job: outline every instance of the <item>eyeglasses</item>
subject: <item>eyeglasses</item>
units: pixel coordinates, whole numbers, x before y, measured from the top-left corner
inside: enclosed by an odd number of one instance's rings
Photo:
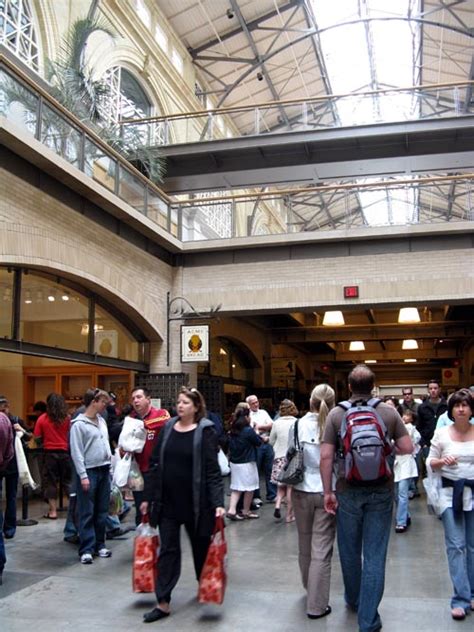
[[[411,395],[414,394],[410,391],[411,392],[403,392],[403,396]]]

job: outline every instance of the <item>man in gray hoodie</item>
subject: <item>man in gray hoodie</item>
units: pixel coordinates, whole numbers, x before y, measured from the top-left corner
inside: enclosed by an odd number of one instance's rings
[[[72,422],[70,434],[70,443],[71,455],[76,473],[77,504],[78,512],[80,545],[79,549],[80,561],[84,564],[92,564],[94,554],[102,558],[111,557],[111,551],[105,547],[105,533],[110,497],[110,476],[111,454],[108,435],[107,425],[102,415],[110,400],[108,393],[100,389],[88,390],[84,396],[85,411],[77,416]]]

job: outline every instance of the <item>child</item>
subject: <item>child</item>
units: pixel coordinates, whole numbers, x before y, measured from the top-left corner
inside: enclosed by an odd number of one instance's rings
[[[417,476],[417,469],[415,457],[421,437],[413,424],[413,415],[411,411],[405,410],[402,417],[409,435],[414,445],[414,449],[412,454],[402,455],[397,455],[395,459],[394,470],[394,479],[396,483],[397,510],[396,515],[396,524],[395,529],[396,533],[404,533],[411,524],[411,519],[408,511],[409,493],[410,481]]]

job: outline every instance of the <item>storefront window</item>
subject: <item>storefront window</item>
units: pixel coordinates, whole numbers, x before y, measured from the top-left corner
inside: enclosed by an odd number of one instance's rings
[[[88,325],[89,303],[88,298],[58,283],[33,273],[29,273],[22,276],[20,336],[24,341],[37,344],[83,352],[88,352]]]
[[[12,314],[13,281],[13,273],[4,268],[0,268],[0,338],[11,338]]]
[[[134,339],[123,325],[102,308],[96,305],[95,316],[95,352],[100,355],[124,360],[137,361],[141,360],[140,355],[141,344]]]

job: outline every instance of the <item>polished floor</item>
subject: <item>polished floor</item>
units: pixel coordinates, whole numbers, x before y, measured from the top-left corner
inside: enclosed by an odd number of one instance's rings
[[[153,595],[134,594],[131,589],[131,573],[133,532],[111,542],[112,559],[96,559],[90,567],[78,563],[75,547],[62,541],[63,518],[54,522],[40,518],[45,505],[37,501],[30,509],[30,516],[39,519],[37,526],[19,527],[15,538],[6,542],[8,560],[0,593],[0,631],[5,632],[47,632],[51,631],[98,632],[109,630],[128,632],[156,627],[183,632],[200,630],[241,632],[253,629],[280,632],[330,630],[334,632],[357,630],[356,617],[344,607],[341,574],[336,550],[334,555],[331,595],[332,614],[321,621],[309,621],[305,614],[305,597],[299,578],[295,524],[274,523],[272,505],[262,506],[260,520],[230,523],[226,531],[229,545],[228,586],[223,607],[200,606],[195,599],[196,588],[187,541],[184,545],[182,577],[173,595],[172,617],[147,626],[141,622],[143,613],[154,606]],[[446,561],[441,522],[427,513],[423,498],[412,501],[413,526],[405,535],[392,534],[386,573],[385,595],[380,608],[384,632],[425,632],[473,629],[474,613],[463,622],[451,621],[449,605],[451,590]]]

